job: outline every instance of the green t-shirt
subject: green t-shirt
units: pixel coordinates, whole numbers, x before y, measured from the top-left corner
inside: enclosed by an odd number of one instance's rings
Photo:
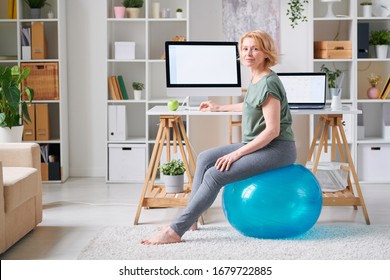
[[[292,119],[287,100],[285,91],[281,81],[275,72],[272,72],[261,79],[261,80],[254,84],[249,85],[243,104],[242,125],[242,142],[247,143],[254,139],[256,137],[265,129],[266,125],[262,109],[262,105],[270,95],[279,100],[281,104],[280,119],[280,135],[275,139],[278,140],[294,141],[294,135],[291,127]]]

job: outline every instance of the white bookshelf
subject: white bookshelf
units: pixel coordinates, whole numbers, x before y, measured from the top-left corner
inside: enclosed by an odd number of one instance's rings
[[[113,164],[119,164],[118,162],[114,162],[110,156],[110,149],[118,143],[128,147],[132,145],[136,147],[143,146],[145,151],[144,157],[131,158],[146,168],[140,170],[145,173],[154,144],[158,128],[159,119],[154,116],[147,116],[146,111],[157,105],[165,105],[167,101],[165,79],[165,62],[163,58],[165,41],[169,41],[176,36],[184,36],[189,40],[189,0],[145,0],[141,12],[140,18],[115,18],[113,8],[123,2],[119,0],[107,0],[107,77],[122,75],[129,100],[111,100],[107,83],[105,96],[107,104],[107,109],[111,105],[126,106],[126,124],[127,134],[124,139],[112,141],[109,136],[110,115],[107,111],[106,163],[107,167],[106,178],[107,182],[143,182],[146,174],[129,174],[123,179],[110,176],[109,171]],[[128,60],[115,60],[115,41],[124,41],[135,42],[135,58]],[[160,9],[170,9],[170,18],[153,18],[152,7],[153,2],[160,2]],[[145,86],[141,100],[134,100],[132,85],[133,81],[142,82]],[[175,14],[176,8],[181,8],[184,14],[182,18],[178,19]],[[130,158],[132,153],[128,149]]]
[[[367,78],[370,73],[380,74],[385,81],[377,87],[381,90],[390,73],[390,62],[389,53],[386,59],[380,59],[376,58],[374,46],[369,46],[369,58],[358,58],[358,24],[363,22],[369,24],[369,31],[384,29],[390,30],[390,17],[362,17],[362,8],[360,4],[363,0],[345,0],[334,3],[333,10],[336,17],[330,18],[325,18],[326,4],[318,0],[311,0],[309,21],[312,27],[312,41],[328,41],[345,40],[352,41],[352,58],[338,59],[314,59],[314,46],[310,54],[312,58],[312,71],[319,71],[322,63],[332,70],[336,68],[342,70],[345,76],[342,86],[343,91],[342,100],[343,105],[363,110],[361,114],[346,120],[345,129],[350,131],[349,144],[360,181],[370,183],[390,183],[390,177],[386,163],[381,160],[390,157],[390,140],[385,131],[385,120],[387,120],[386,112],[390,112],[390,100],[374,99],[368,99],[366,92],[370,85]],[[311,123],[312,132],[314,129],[316,119],[312,118]],[[328,96],[328,105],[331,100]],[[329,160],[325,157],[324,161]]]
[[[64,182],[69,176],[69,154],[68,149],[69,145],[68,116],[67,71],[66,46],[66,4],[65,0],[48,0],[50,6],[46,6],[41,9],[41,18],[37,19],[30,19],[29,12],[29,8],[23,0],[16,0],[17,8],[16,19],[8,19],[8,0],[0,0],[0,37],[2,38],[0,46],[0,65],[5,66],[21,65],[21,63],[39,63],[54,62],[58,63],[58,99],[52,100],[33,100],[35,104],[41,103],[48,104],[49,109],[50,137],[48,141],[35,141],[41,145],[49,144],[51,151],[56,155],[59,162],[59,178],[49,179],[50,182]],[[45,26],[45,35],[47,42],[47,55],[46,59],[36,60],[23,60],[21,53],[21,28],[30,26],[32,22],[44,22]],[[53,18],[48,18],[48,11],[53,11]]]

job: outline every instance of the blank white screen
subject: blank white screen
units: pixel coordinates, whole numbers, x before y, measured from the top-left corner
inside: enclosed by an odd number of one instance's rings
[[[229,84],[234,85],[238,83],[237,66],[237,59],[236,46],[232,45],[227,46],[215,45],[169,45],[170,67],[170,83],[173,85],[187,84],[196,85],[216,85]]]
[[[320,103],[324,101],[325,96],[325,92],[326,76],[303,76],[284,76],[280,75],[279,77],[282,82],[286,92],[288,101],[290,103]]]

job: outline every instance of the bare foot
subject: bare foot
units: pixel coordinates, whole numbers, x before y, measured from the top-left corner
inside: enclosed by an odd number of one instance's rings
[[[146,245],[155,245],[166,244],[182,242],[182,241],[179,235],[168,226],[167,226],[156,234],[148,239],[143,240],[142,239],[141,244]]]

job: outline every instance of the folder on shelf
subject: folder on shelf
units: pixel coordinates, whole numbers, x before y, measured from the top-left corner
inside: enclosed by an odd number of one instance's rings
[[[27,106],[28,111],[31,121],[29,122],[24,122],[23,137],[23,141],[35,141],[35,130],[36,132],[35,123],[35,104],[30,104],[28,105]]]
[[[116,97],[113,83],[112,78],[112,76],[109,76],[108,79],[108,85],[109,95],[111,99],[112,100],[116,100]]]
[[[123,99],[126,100],[128,100],[128,96],[126,88],[124,82],[123,76],[119,74],[118,79],[119,84]]]
[[[49,140],[50,138],[50,130],[49,115],[49,111],[48,104],[35,104],[35,113],[36,119],[35,123],[36,127],[36,140]]]
[[[31,28],[27,27],[22,27],[21,30],[21,44],[22,56],[22,60],[31,60]]]
[[[108,139],[111,141],[122,141],[126,140],[127,135],[126,116],[126,106],[124,105],[109,105],[108,108]]]
[[[8,0],[8,19],[16,19],[17,13],[17,1],[15,0]]]
[[[34,59],[44,59],[48,58],[46,56],[47,48],[45,34],[45,27],[44,22],[32,22],[31,25],[31,58]]]
[[[121,90],[118,79],[118,76],[114,76],[115,88],[117,93],[118,99],[119,100],[123,100],[123,96]]]

